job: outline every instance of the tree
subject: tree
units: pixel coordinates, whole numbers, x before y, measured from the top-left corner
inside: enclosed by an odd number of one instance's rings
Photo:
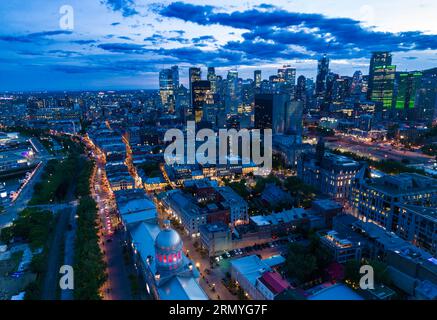
[[[287,272],[291,277],[295,277],[298,281],[303,282],[309,280],[314,273],[317,269],[317,260],[315,256],[309,253],[307,249],[303,246],[296,243],[292,243],[289,248],[285,267]]]

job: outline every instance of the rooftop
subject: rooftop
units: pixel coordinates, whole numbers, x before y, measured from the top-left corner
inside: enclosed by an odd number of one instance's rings
[[[309,300],[365,300],[359,294],[345,285],[341,284],[337,284],[322,289],[314,294],[307,299]]]

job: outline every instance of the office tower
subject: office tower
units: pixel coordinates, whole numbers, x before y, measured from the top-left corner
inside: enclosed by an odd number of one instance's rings
[[[345,98],[349,96],[350,89],[352,81],[352,78],[348,77],[340,77],[335,80],[332,87],[331,97],[332,101],[336,101],[339,102],[344,101]]]
[[[201,69],[197,67],[192,67],[190,68],[189,69],[189,82],[190,96],[191,96],[190,103],[192,107],[193,105],[193,89],[192,84],[197,81],[200,81],[201,79]]]
[[[350,89],[350,94],[353,95],[358,95],[358,96],[362,93],[363,77],[362,72],[360,71],[356,71],[353,76],[352,79],[352,81]]]
[[[261,87],[262,76],[261,75],[261,70],[255,70],[254,73],[254,80],[255,88],[257,88],[257,89]]]
[[[295,99],[299,101],[305,101],[306,99],[306,78],[302,75],[298,77],[297,82]]]
[[[284,133],[294,135],[301,136],[303,129],[303,101],[290,101],[286,104],[285,117],[285,124]]]
[[[428,123],[432,123],[437,117],[437,68],[436,68],[423,71],[417,94],[416,108],[415,112],[416,116],[416,120],[421,121]]]
[[[172,73],[173,82],[174,90],[176,91],[179,87],[179,69],[177,65],[171,67]]]
[[[272,129],[273,134],[301,134],[302,130],[302,101],[291,101],[290,95],[286,94],[255,94],[255,128],[260,129]]]
[[[203,120],[203,112],[205,104],[214,104],[213,96],[211,92],[211,85],[209,81],[205,80],[200,80],[198,81],[194,81],[192,84],[193,113],[195,122],[198,123]]]
[[[326,53],[318,62],[318,71],[316,81],[316,93],[315,91],[316,96],[321,97],[325,95],[326,91],[326,79],[328,75],[329,71],[329,58],[327,58]]]
[[[395,108],[396,116],[402,119],[409,120],[413,120],[414,116],[414,110],[416,98],[416,92],[420,84],[422,73],[420,72],[400,72],[396,74],[395,97],[395,102],[394,106]]]
[[[208,67],[207,76],[207,80],[210,81],[211,87],[211,91],[214,95],[217,91],[217,83],[216,79],[215,68],[213,67]]]
[[[368,100],[372,100],[373,91],[374,89],[375,71],[377,69],[385,68],[387,66],[391,66],[392,64],[392,54],[389,52],[373,52],[372,55],[370,62],[369,71],[369,78],[368,85],[367,98]]]
[[[290,65],[284,65],[282,68],[278,69],[277,74],[278,78],[278,82],[284,82],[290,85],[295,85],[296,77],[296,69],[291,67]]]
[[[169,112],[174,112],[175,108],[175,103],[173,75],[173,69],[162,69],[159,73],[159,82],[161,102],[164,109]]]
[[[239,100],[241,97],[241,86],[239,86],[239,83],[238,74],[237,70],[229,70],[227,76],[227,89],[225,95],[226,112],[229,114],[236,114],[238,110]]]
[[[273,129],[273,94],[255,94],[255,110],[254,115],[255,119],[255,123],[254,127],[257,129]]]
[[[394,89],[396,70],[396,66],[390,65],[384,66],[376,66],[373,70],[373,74],[371,82],[371,86],[368,87],[371,92],[371,100],[382,104],[383,110],[387,111],[391,109],[393,104]]]

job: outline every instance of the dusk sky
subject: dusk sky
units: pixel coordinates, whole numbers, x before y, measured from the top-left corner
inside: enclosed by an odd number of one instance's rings
[[[189,66],[215,66],[218,74],[225,75],[230,68],[237,68],[242,78],[252,77],[254,69],[263,69],[263,79],[274,73],[284,63],[297,68],[297,75],[315,76],[318,58],[325,52],[331,57],[331,71],[350,76],[358,69],[367,74],[370,52],[380,50],[393,50],[394,62],[400,70],[419,70],[437,67],[437,26],[436,22],[437,4],[435,0],[404,0],[392,1],[370,0],[322,0],[230,1],[226,0],[163,2],[140,0],[1,0],[0,8],[0,91],[43,90],[153,89],[158,87],[158,69],[176,64],[181,68],[181,82],[185,85]],[[61,30],[59,22],[61,15],[59,11],[62,5],[71,5],[74,10],[74,30]]]

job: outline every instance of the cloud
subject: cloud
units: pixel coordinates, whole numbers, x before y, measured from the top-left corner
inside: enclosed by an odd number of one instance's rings
[[[192,42],[196,44],[198,43],[207,42],[216,42],[216,40],[214,36],[210,35],[206,35],[204,36],[196,37],[191,39]]]
[[[334,58],[357,58],[368,57],[371,51],[385,50],[398,51],[437,49],[437,35],[430,35],[415,31],[395,33],[377,31],[362,26],[360,21],[349,18],[330,18],[321,14],[290,12],[271,5],[263,4],[250,10],[227,12],[221,12],[219,8],[208,5],[195,5],[182,2],[173,2],[167,6],[156,10],[162,17],[175,18],[203,25],[219,25],[248,30],[243,35],[244,41],[228,43],[225,48],[241,51],[249,56],[261,58],[265,56],[272,58],[285,58],[289,55],[286,46],[300,46],[303,50],[308,52],[308,56],[328,52]],[[254,48],[250,45],[254,40],[260,43],[253,43]],[[277,54],[273,53],[277,48]]]
[[[97,43],[97,41],[95,40],[74,40],[72,41],[71,42],[71,43],[83,45]]]
[[[138,44],[122,43],[104,43],[106,44],[102,44],[98,45],[99,48],[108,51],[116,53],[135,53],[135,54],[147,52],[143,45]]]
[[[139,14],[139,12],[134,8],[135,4],[134,0],[101,0],[101,3],[104,4],[110,9],[114,11],[118,11],[121,12],[124,17],[128,17],[133,16]]]
[[[30,43],[43,39],[47,39],[48,37],[60,35],[68,35],[72,34],[72,31],[60,30],[57,30],[53,31],[46,31],[21,35],[0,35],[0,41],[11,42],[26,43]]]

